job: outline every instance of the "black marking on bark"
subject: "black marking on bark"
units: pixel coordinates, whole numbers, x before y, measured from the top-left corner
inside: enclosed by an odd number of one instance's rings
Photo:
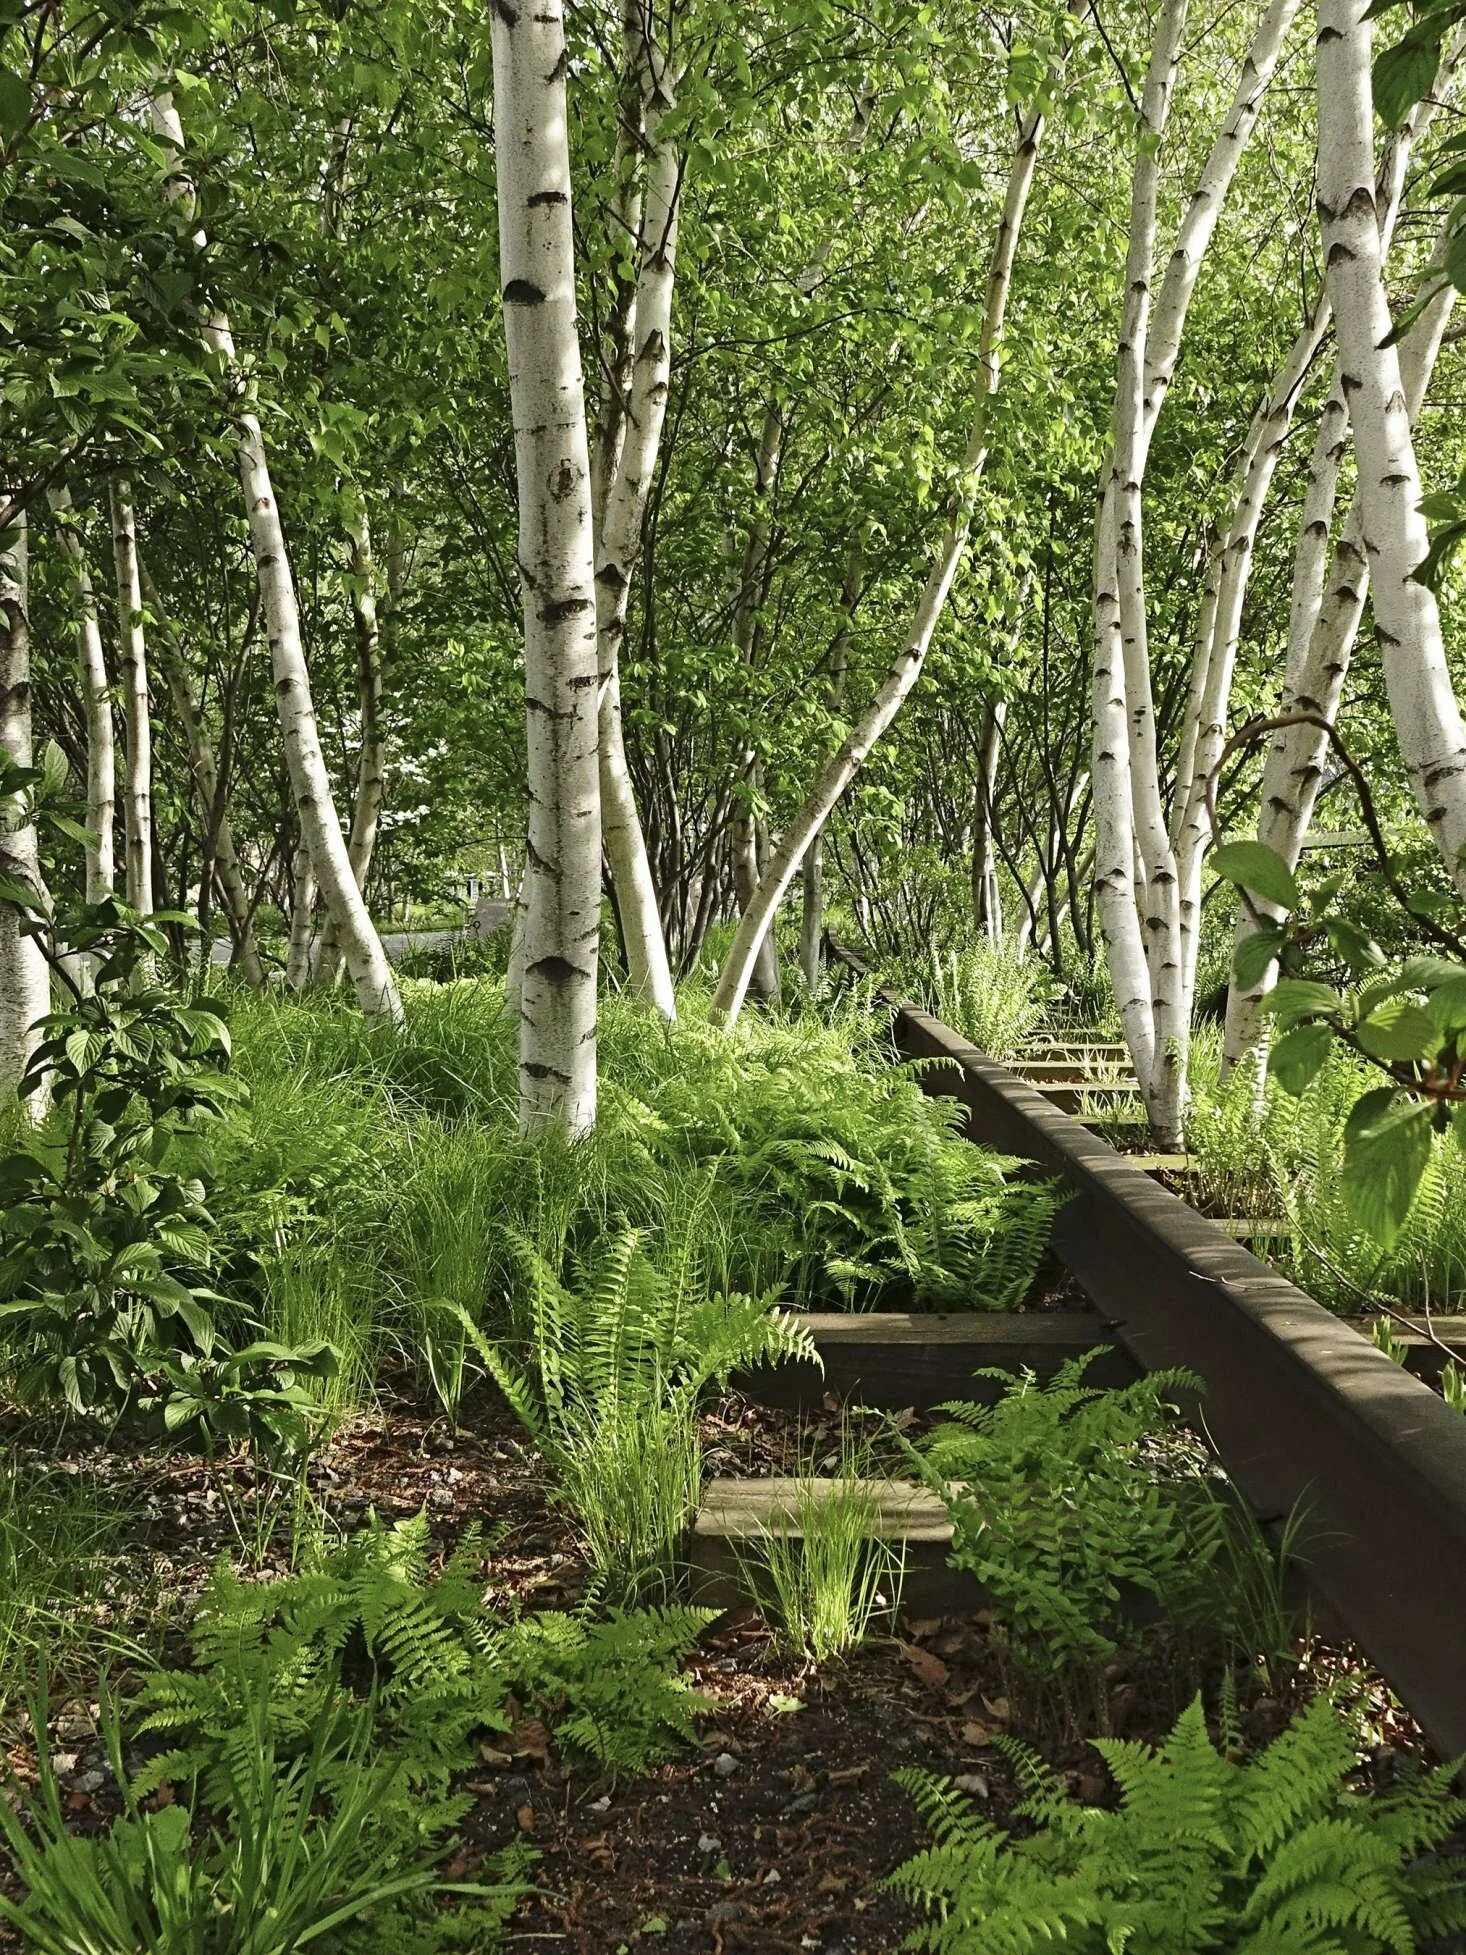
[[[527,200],[528,207],[533,208],[564,205],[568,203],[569,199],[566,193],[557,189],[548,189],[535,192]]]
[[[526,975],[541,978],[550,985],[559,989],[587,975],[580,967],[556,953],[537,960],[526,968]]]
[[[546,78],[547,83],[553,85],[561,83],[565,80],[569,70],[568,48],[562,46],[559,57]]]
[[[562,502],[575,492],[579,478],[579,471],[569,459],[562,459],[556,466],[550,478],[549,487],[552,499],[557,503]]]
[[[515,278],[511,280],[503,289],[502,298],[505,305],[538,305],[544,303],[546,295],[543,290],[528,280]]]
[[[570,597],[553,602],[543,607],[539,613],[540,621],[547,625],[558,625],[594,608],[592,600],[580,597]]]
[[[1356,255],[1352,248],[1340,240],[1333,243],[1328,252],[1325,265],[1330,268],[1337,264],[1351,264],[1355,261]]]
[[[524,1061],[521,1069],[531,1079],[542,1082],[549,1080],[568,1086],[570,1081],[570,1075],[540,1062]]]
[[[494,0],[494,12],[505,27],[511,30],[519,23],[519,13],[504,0]]]
[[[618,592],[626,587],[629,580],[618,564],[608,560],[596,574],[596,581],[608,590]]]

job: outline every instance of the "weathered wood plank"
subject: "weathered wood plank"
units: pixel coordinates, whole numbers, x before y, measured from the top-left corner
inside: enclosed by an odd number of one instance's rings
[[[711,1607],[732,1607],[749,1597],[743,1565],[756,1560],[760,1542],[770,1536],[798,1541],[802,1489],[809,1488],[816,1498],[850,1482],[768,1478],[760,1479],[715,1479],[708,1484],[689,1542],[693,1598]],[[854,1483],[875,1502],[872,1538],[902,1548],[905,1566],[901,1587],[902,1606],[914,1615],[935,1615],[985,1606],[987,1599],[973,1576],[947,1566],[953,1530],[944,1505],[932,1492],[912,1482],[873,1480]]]
[[[982,1367],[999,1367],[1014,1374],[1027,1368],[1046,1381],[1067,1360],[1099,1346],[1109,1346],[1088,1374],[1100,1385],[1128,1383],[1139,1374],[1131,1358],[1108,1337],[1104,1320],[1094,1311],[1066,1310],[1038,1312],[888,1313],[807,1313],[797,1319],[813,1338],[825,1368],[804,1361],[756,1368],[737,1377],[736,1386],[756,1402],[787,1409],[819,1406],[827,1395],[878,1409],[926,1409],[957,1397],[989,1404],[1002,1394],[1002,1381],[972,1375]]]

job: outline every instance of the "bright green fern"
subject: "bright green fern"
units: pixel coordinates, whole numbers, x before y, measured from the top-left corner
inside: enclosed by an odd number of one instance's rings
[[[1454,1767],[1442,1767],[1389,1798],[1371,1798],[1349,1788],[1356,1762],[1354,1734],[1327,1700],[1317,1699],[1254,1763],[1241,1765],[1212,1746],[1199,1699],[1184,1712],[1163,1747],[1096,1740],[1122,1796],[1116,1810],[1071,1805],[1038,1759],[1016,1744],[1005,1746],[1030,1790],[1018,1813],[1037,1827],[1030,1838],[1016,1839],[988,1824],[950,1784],[916,1772],[898,1774],[935,1836],[935,1844],[898,1868],[890,1883],[930,1915],[904,1945],[931,1955],[1027,1955],[1061,1946],[1071,1955],[1197,1955],[1212,1949],[1239,1955],[1413,1955],[1424,1939],[1466,1927],[1466,1863],[1429,1857],[1466,1813],[1451,1785]]]

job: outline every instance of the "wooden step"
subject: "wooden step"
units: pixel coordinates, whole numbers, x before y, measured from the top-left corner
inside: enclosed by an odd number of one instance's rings
[[[739,1375],[734,1385],[755,1402],[786,1409],[817,1407],[831,1394],[843,1402],[888,1410],[929,1408],[954,1399],[991,1404],[1006,1388],[1000,1379],[973,1377],[980,1368],[993,1367],[1015,1375],[1026,1368],[1047,1381],[1065,1361],[1114,1342],[1098,1314],[1078,1309],[1026,1312],[852,1312],[804,1313],[795,1320],[813,1339],[825,1369],[806,1361],[761,1366]],[[1097,1359],[1086,1376],[1097,1385],[1129,1384],[1139,1373],[1129,1357],[1116,1346]]]
[[[1384,1321],[1406,1349],[1405,1364],[1416,1375],[1431,1379],[1438,1378],[1444,1365],[1452,1357],[1459,1363],[1466,1364],[1466,1316],[1435,1315],[1431,1318],[1434,1340],[1427,1332],[1424,1318],[1416,1315],[1413,1320],[1418,1328],[1408,1329],[1394,1318],[1351,1319],[1365,1336],[1370,1336],[1375,1322]],[[1442,1343],[1448,1347],[1448,1352],[1440,1348]]]
[[[799,1539],[798,1509],[803,1489],[832,1490],[852,1483],[838,1480],[803,1482],[795,1478],[725,1479],[708,1482],[690,1540],[693,1599],[709,1607],[730,1608],[749,1598],[741,1563],[756,1562],[760,1543],[771,1536],[790,1540]],[[987,1599],[974,1576],[947,1566],[953,1530],[943,1503],[928,1489],[908,1481],[869,1480],[853,1483],[874,1499],[876,1506],[872,1537],[904,1550],[904,1573],[901,1586],[901,1607],[914,1616],[929,1616],[984,1607]]]
[[[1193,1158],[1185,1153],[1126,1153],[1124,1157],[1129,1164],[1152,1174],[1166,1173],[1179,1175],[1195,1172]]]
[[[1139,1102],[1138,1089],[1134,1082],[1095,1082],[1080,1084],[1033,1081],[1032,1088],[1058,1110],[1076,1114],[1086,1102],[1092,1105],[1108,1101],[1114,1103]]]

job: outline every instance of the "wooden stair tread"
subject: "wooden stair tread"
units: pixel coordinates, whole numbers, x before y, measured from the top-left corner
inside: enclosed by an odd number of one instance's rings
[[[978,1311],[957,1313],[838,1312],[801,1314],[797,1320],[820,1348],[900,1345],[985,1346],[1020,1344],[1048,1344],[1085,1347],[1105,1334],[1097,1316],[1084,1310],[1058,1310],[1031,1313]]]
[[[1186,1174],[1194,1171],[1194,1159],[1186,1153],[1126,1153],[1124,1157],[1129,1164],[1149,1173],[1161,1173]]]
[[[694,1526],[694,1539],[716,1538],[755,1544],[766,1535],[794,1539],[799,1533],[798,1511],[802,1501],[827,1499],[836,1489],[852,1488],[872,1502],[871,1538],[950,1545],[953,1530],[947,1509],[933,1491],[914,1482],[877,1479],[846,1480],[770,1477],[714,1479],[707,1484]]]

